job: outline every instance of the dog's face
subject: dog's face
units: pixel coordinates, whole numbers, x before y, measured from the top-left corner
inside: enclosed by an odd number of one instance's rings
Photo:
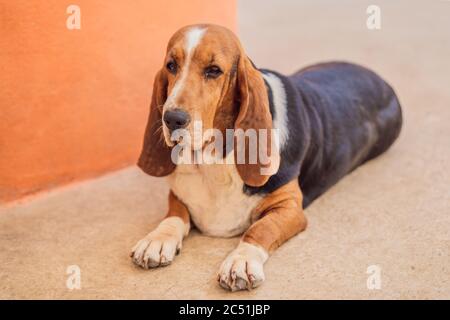
[[[196,25],[182,28],[172,36],[168,44],[163,68],[158,72],[155,78],[151,107],[142,152],[138,164],[146,173],[155,176],[164,176],[170,174],[176,167],[171,158],[171,149],[177,141],[173,141],[172,133],[178,129],[188,130],[191,138],[191,146],[202,148],[212,138],[194,131],[194,122],[201,122],[202,130],[217,129],[224,133],[226,129],[268,129],[272,129],[272,119],[269,109],[267,90],[261,74],[252,64],[245,54],[236,36],[226,28],[213,25]],[[246,164],[236,164],[238,171],[245,183],[254,186],[262,185],[268,180],[269,176],[260,175],[261,167],[270,167],[272,164]],[[263,151],[270,155],[270,134]],[[242,148],[249,149],[247,140]],[[244,152],[247,157],[249,152]]]
[[[167,145],[172,146],[171,134],[174,130],[183,128],[188,130],[192,138],[202,139],[202,141],[193,141],[192,146],[204,147],[207,137],[202,137],[201,133],[194,134],[194,121],[201,121],[203,130],[212,128],[223,129],[227,127],[232,128],[238,112],[237,104],[236,79],[237,66],[241,51],[240,46],[233,34],[227,30],[216,26],[195,26],[182,28],[173,36],[169,42],[163,70],[164,75],[167,79],[167,98],[162,109],[162,122],[164,138]]]

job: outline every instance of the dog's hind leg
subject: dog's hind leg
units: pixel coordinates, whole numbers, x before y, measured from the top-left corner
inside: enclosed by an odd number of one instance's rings
[[[388,149],[398,137],[400,133],[403,121],[402,116],[402,112],[400,104],[394,92],[392,97],[388,104],[383,108],[379,110],[376,119],[376,123],[378,130],[379,134],[379,138],[365,160],[366,161],[376,157]]]

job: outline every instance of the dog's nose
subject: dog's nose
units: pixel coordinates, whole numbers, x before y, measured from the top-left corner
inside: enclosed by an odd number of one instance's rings
[[[172,110],[164,112],[164,121],[166,125],[169,129],[171,131],[184,128],[188,125],[190,121],[190,117],[188,113],[182,110],[178,109],[174,110]]]

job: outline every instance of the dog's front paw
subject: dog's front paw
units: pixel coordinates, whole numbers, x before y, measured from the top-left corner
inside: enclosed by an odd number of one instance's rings
[[[169,220],[173,218],[168,218],[161,223],[158,227],[135,245],[130,255],[134,263],[146,269],[169,265],[173,260],[176,254],[180,252],[182,244],[183,232],[177,225],[177,221]]]
[[[221,266],[218,275],[218,281],[223,288],[233,291],[242,290],[246,289],[250,290],[259,286],[265,279],[263,267],[264,262],[267,260],[268,256],[267,252],[263,249],[254,245],[242,241],[237,248],[229,254]]]

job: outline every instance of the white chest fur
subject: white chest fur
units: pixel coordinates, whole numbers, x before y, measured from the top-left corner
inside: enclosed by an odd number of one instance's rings
[[[236,236],[242,233],[249,227],[252,222],[252,212],[262,197],[258,195],[249,196],[243,193],[243,182],[238,173],[234,164],[202,164],[200,165],[178,165],[174,173],[170,175],[168,179],[172,190],[175,194],[188,208],[192,219],[199,230],[206,234],[211,236],[228,237]]]

